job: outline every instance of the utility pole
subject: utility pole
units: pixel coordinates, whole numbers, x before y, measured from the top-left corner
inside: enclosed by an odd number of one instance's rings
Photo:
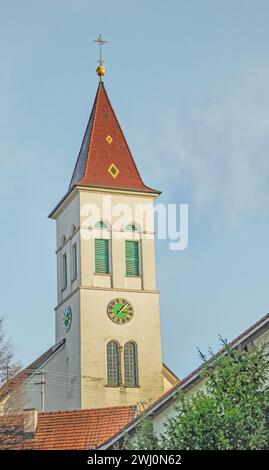
[[[40,376],[40,382],[35,382],[35,385],[40,385],[40,390],[41,408],[41,412],[44,412],[45,406],[45,373],[42,369],[41,371],[35,374]]]

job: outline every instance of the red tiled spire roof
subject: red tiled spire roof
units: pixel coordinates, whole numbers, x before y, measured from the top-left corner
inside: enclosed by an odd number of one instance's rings
[[[76,184],[119,189],[158,192],[146,186],[142,180],[120,126],[112,107],[103,83],[101,80],[98,87],[90,118],[84,136],[73,174],[70,184],[69,190]]]

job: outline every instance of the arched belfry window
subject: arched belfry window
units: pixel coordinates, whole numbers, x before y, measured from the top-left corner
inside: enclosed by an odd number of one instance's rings
[[[132,341],[128,341],[124,346],[124,363],[125,385],[128,386],[137,386],[138,384],[138,369],[137,348],[137,344]]]
[[[109,227],[105,222],[101,221],[97,221],[94,226],[95,229],[98,229],[98,238],[95,238],[94,242],[95,258],[95,273],[108,274],[110,273],[110,242],[107,236],[106,232]]]
[[[101,221],[97,221],[94,226],[96,228],[102,229],[106,229],[108,228],[107,224],[103,221],[99,220]]]
[[[140,274],[140,242],[137,240],[125,240],[125,268],[126,276],[139,276]]]
[[[127,224],[124,229],[125,229],[126,232],[139,232],[139,230],[136,224]]]
[[[126,232],[125,239],[125,272],[126,276],[141,276],[140,256],[140,252],[141,248],[140,243],[141,242],[140,237],[141,232],[139,227],[134,223],[130,223],[124,226],[124,231]]]
[[[115,341],[113,340],[107,343],[107,385],[112,386],[119,386],[120,384],[120,349],[119,344]]]

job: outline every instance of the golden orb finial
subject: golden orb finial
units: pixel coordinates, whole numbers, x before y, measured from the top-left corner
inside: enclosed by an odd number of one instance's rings
[[[102,46],[108,41],[105,41],[102,37],[101,32],[98,37],[95,41],[95,42],[99,44],[99,61],[98,59],[99,65],[96,70],[97,73],[100,78],[100,81],[103,81],[103,77],[105,74],[106,73],[106,69],[104,65],[103,66],[102,50]]]
[[[97,75],[99,76],[101,81],[102,81],[102,79],[106,72],[106,69],[104,65],[99,65],[96,70]]]

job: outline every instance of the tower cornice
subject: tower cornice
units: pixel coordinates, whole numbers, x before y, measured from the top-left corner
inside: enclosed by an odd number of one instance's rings
[[[97,186],[85,185],[78,185],[80,184],[74,186],[68,191],[54,208],[49,214],[48,217],[54,220],[58,215],[69,203],[75,196],[78,192],[86,191],[87,192],[110,194],[112,195],[119,194],[127,196],[146,197],[150,197],[156,199],[161,193],[161,191],[153,190],[130,190],[132,189],[127,190],[124,188],[117,188]]]

